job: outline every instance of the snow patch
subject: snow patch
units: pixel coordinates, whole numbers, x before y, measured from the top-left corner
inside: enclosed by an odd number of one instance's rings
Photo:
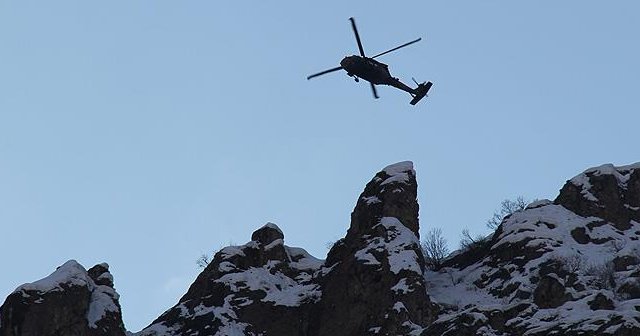
[[[381,265],[380,261],[376,258],[372,252],[385,253],[388,258],[390,269],[393,273],[397,274],[403,270],[407,270],[422,274],[422,270],[418,261],[418,256],[416,252],[420,245],[417,236],[409,229],[405,226],[396,217],[383,217],[380,221],[374,228],[379,225],[384,226],[386,233],[386,237],[376,237],[368,239],[366,248],[356,251],[355,255],[356,259],[361,260],[366,265]]]
[[[285,246],[285,249],[291,260],[289,266],[294,269],[302,271],[316,271],[320,269],[324,264],[324,260],[320,259],[314,257],[305,250],[301,248]]]
[[[87,316],[90,328],[98,328],[97,322],[106,317],[108,312],[118,313],[119,309],[116,303],[119,298],[119,296],[113,288],[103,285],[96,286],[92,293],[91,300]]]
[[[410,171],[414,171],[413,165],[413,161],[404,161],[393,164],[392,164],[384,168],[383,171],[388,175],[392,176],[398,174],[399,174]]]
[[[218,253],[220,253],[223,259],[229,259],[234,256],[238,255],[243,257],[246,256],[241,246],[227,246],[220,250]]]
[[[363,195],[362,200],[364,200],[365,201],[367,205],[378,204],[376,203],[381,203],[381,201],[377,196],[373,196],[365,197]]]
[[[384,226],[387,230],[389,241],[385,243],[389,259],[390,268],[393,273],[397,274],[402,270],[409,270],[421,274],[423,269],[420,266],[416,252],[420,245],[419,240],[413,232],[405,226],[395,217],[383,217],[380,221],[380,225]]]
[[[71,286],[88,286],[89,281],[91,281],[88,276],[86,269],[75,260],[70,260],[57,268],[52,274],[40,280],[30,283],[24,284],[18,287],[13,293],[23,291],[23,295],[25,295],[24,291],[36,291],[41,293],[45,293],[53,291],[62,291],[63,289],[62,285]]]
[[[409,173],[411,172],[415,176],[415,172],[413,169],[413,163],[410,161],[404,161],[385,167],[383,170],[389,177],[383,181],[380,185],[384,185],[397,182],[404,183],[409,183],[410,179]]]
[[[396,302],[392,308],[395,311],[399,313],[403,311],[408,311],[405,305],[401,302]]]
[[[413,289],[411,289],[407,283],[407,278],[403,278],[399,280],[397,284],[392,287],[391,290],[396,294],[407,294],[413,291]]]
[[[250,268],[242,272],[226,274],[214,282],[224,283],[234,292],[247,291],[263,291],[266,295],[261,301],[289,307],[299,306],[305,299],[317,300],[320,296],[321,292],[318,285],[312,284],[300,284],[296,281],[279,272],[272,274],[267,268]]]

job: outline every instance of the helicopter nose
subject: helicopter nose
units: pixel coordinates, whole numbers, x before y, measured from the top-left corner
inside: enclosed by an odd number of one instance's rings
[[[348,68],[349,66],[353,64],[353,60],[348,57],[344,57],[340,63],[340,65],[344,68]]]

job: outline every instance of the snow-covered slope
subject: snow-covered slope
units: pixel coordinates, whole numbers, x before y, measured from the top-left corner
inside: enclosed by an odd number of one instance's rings
[[[617,167],[607,165],[588,170],[567,182],[554,202],[546,200],[536,202],[505,219],[493,236],[465,251],[455,254],[441,270],[425,272],[430,296],[443,307],[443,311],[428,331],[433,334],[455,335],[640,335],[640,224],[638,218],[640,165]]]

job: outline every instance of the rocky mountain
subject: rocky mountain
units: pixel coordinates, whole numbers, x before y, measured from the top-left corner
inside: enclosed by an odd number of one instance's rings
[[[436,269],[429,269],[420,246],[416,179],[412,162],[402,162],[387,167],[375,175],[358,199],[346,236],[334,244],[324,260],[314,258],[303,249],[284,245],[284,233],[274,224],[268,223],[254,232],[246,245],[226,247],[219,251],[178,302],[136,335],[141,336],[189,335],[298,335],[302,336],[353,335],[640,335],[640,164],[622,167],[606,165],[588,170],[567,182],[556,199],[537,201],[506,217],[493,234],[453,253]],[[19,287],[0,308],[0,336],[17,335],[124,335],[117,296],[106,263],[87,270],[70,260],[47,278]]]
[[[619,167],[608,165],[590,169],[568,181],[554,201],[546,200],[538,201],[504,219],[494,234],[449,257],[440,270],[426,272],[425,277],[429,284],[428,293],[441,308],[438,319],[427,327],[424,335],[640,335],[640,176],[640,163],[631,166]]]
[[[311,336],[385,334],[392,335],[419,334],[423,326],[434,320],[439,308],[430,302],[426,289],[424,259],[419,244],[418,221],[417,186],[413,166],[409,161],[387,167],[379,172],[367,186],[357,202],[346,237],[337,242],[329,252],[326,260],[315,259],[302,249],[284,245],[284,234],[275,224],[267,224],[253,233],[250,242],[241,246],[230,246],[219,251],[176,306],[167,311],[141,332],[139,336],[166,335],[186,335],[196,331],[201,335],[306,335]]]

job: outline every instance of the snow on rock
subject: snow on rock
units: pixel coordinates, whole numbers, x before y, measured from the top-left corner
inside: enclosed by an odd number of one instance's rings
[[[420,246],[419,240],[414,233],[402,224],[397,218],[391,217],[383,217],[380,221],[380,225],[384,226],[388,233],[388,241],[386,241],[386,250],[388,254],[390,269],[393,273],[397,274],[402,270],[406,270],[421,273],[423,268],[418,257],[418,253]]]
[[[210,335],[332,335],[377,333],[381,335],[401,335],[417,334],[434,316],[436,308],[430,302],[426,293],[423,275],[424,261],[420,247],[418,233],[417,185],[412,163],[407,161],[388,166],[374,176],[358,199],[346,237],[335,243],[325,260],[318,259],[308,254],[304,249],[286,246],[283,232],[274,223],[268,223],[251,234],[251,241],[244,245],[223,248],[199,276],[179,302],[141,332],[140,336],[161,335],[182,335],[198,332]]]
[[[289,266],[296,270],[302,271],[315,272],[321,268],[324,264],[324,260],[320,259],[314,257],[305,250],[301,248],[285,246],[287,253],[290,258]]]
[[[621,230],[628,230],[630,221],[640,222],[640,168],[640,162],[636,164],[618,167],[609,164],[589,169],[568,181],[563,187],[554,203],[561,205],[581,216],[586,217],[592,216],[601,218],[612,223],[617,228]]]
[[[87,319],[90,327],[95,329],[98,328],[98,324],[102,319],[106,317],[109,312],[115,313],[119,313],[120,309],[117,303],[119,299],[119,296],[112,287],[104,286],[105,285],[95,286],[91,296],[91,300],[87,314]]]
[[[397,274],[402,270],[406,270],[421,274],[423,266],[421,264],[416,251],[419,250],[420,242],[413,232],[404,226],[397,218],[391,217],[384,217],[380,219],[379,224],[373,227],[374,229],[379,225],[384,227],[385,235],[380,237],[370,237],[366,246],[355,253],[357,259],[368,265],[379,265],[382,263],[374,256],[385,254],[390,271]]]
[[[314,282],[314,276],[321,272],[324,261],[313,257],[302,248],[285,246],[283,233],[274,223],[267,223],[252,234],[251,241],[244,245],[227,247],[216,253],[212,261],[198,277],[187,293],[176,306],[170,309],[148,327],[138,334],[142,336],[161,335],[183,335],[195,330],[207,330],[206,334],[217,335],[236,335],[289,334],[299,326],[295,325],[303,320],[301,307],[310,305],[320,299],[322,295],[319,284]],[[265,320],[264,315],[267,311],[275,315]]]
[[[413,163],[410,161],[406,161],[393,164],[388,166],[383,169],[383,172],[390,176],[383,181],[382,180],[381,185],[384,185],[396,182],[407,183],[410,181],[410,174],[415,176],[415,172],[413,168]]]
[[[401,174],[405,174],[405,173],[410,171],[414,173],[415,175],[415,172],[413,166],[413,162],[409,161],[402,161],[404,162],[400,162],[393,164],[389,165],[382,170],[384,172],[389,176],[393,176]]]
[[[621,167],[606,165],[589,169],[565,183],[556,200],[539,200],[505,218],[495,231],[467,248],[452,253],[438,269],[427,269],[420,245],[416,178],[412,162],[406,161],[387,166],[373,177],[357,199],[346,236],[335,243],[324,260],[313,257],[303,249],[285,245],[284,234],[276,224],[268,223],[256,230],[247,244],[222,248],[175,306],[169,309],[135,336],[215,335],[303,335],[322,336],[345,335],[481,335],[496,336],[519,335],[619,336],[640,335],[640,167],[640,163]],[[51,334],[58,327],[46,323],[65,320],[57,315],[64,311],[50,303],[80,304],[72,310],[82,312],[83,328],[91,332],[78,335],[124,335],[110,328],[119,315],[118,297],[107,264],[97,265],[87,271],[73,260],[55,271],[50,277],[19,287],[0,308],[0,335],[16,327],[15,321],[31,321],[20,326],[23,336]],[[49,308],[30,315],[20,305]]]
[[[321,295],[318,285],[312,284],[301,284],[298,277],[292,279],[280,272],[271,273],[272,271],[270,267],[262,267],[260,268],[251,268],[243,272],[231,273],[225,275],[215,281],[223,284],[234,292],[264,292],[265,296],[260,301],[267,302],[278,305],[293,307],[301,305],[305,301],[316,301]]]
[[[618,182],[622,185],[626,184],[629,180],[630,174],[637,169],[640,169],[640,162],[634,164],[623,166],[616,167],[612,164],[605,164],[598,167],[590,168],[586,170],[581,174],[570,180],[573,182],[578,182],[582,180],[587,176],[595,176],[610,175],[615,177]]]
[[[640,194],[640,184],[635,182],[638,165],[619,167],[606,165],[587,170],[582,177],[569,182],[572,186],[577,180],[582,187],[588,185],[581,179],[586,175],[598,207],[581,206],[593,201],[590,196],[564,188],[556,201],[543,200],[528,205],[526,209],[515,213],[505,219],[493,235],[466,250],[459,251],[445,261],[442,268],[425,272],[427,291],[434,302],[440,304],[442,311],[437,320],[425,330],[424,335],[461,333],[491,335],[536,335],[564,334],[601,335],[640,335],[640,310],[635,307],[640,299],[640,223],[627,219],[624,229],[620,228],[620,218],[610,215],[622,208],[610,195],[617,194],[624,203],[634,205],[636,195]],[[600,180],[593,176],[611,176]]]
[[[69,260],[57,268],[53,273],[46,277],[32,283],[23,284],[16,289],[14,293],[19,292],[24,296],[31,296],[27,293],[34,291],[43,294],[53,291],[63,291],[64,287],[77,286],[90,286],[92,282],[89,278],[86,269],[75,260]]]
[[[398,294],[406,294],[412,292],[414,289],[410,287],[408,283],[406,278],[401,278],[397,283],[397,284],[392,287],[391,286],[391,290]]]
[[[22,330],[21,335],[33,335],[50,334],[50,330],[58,330],[64,334],[66,330],[73,331],[74,335],[125,335],[119,303],[119,296],[113,287],[113,277],[108,269],[108,264],[104,263],[95,266],[88,270],[73,259],[60,266],[50,275],[37,281],[19,286],[7,299],[0,309],[0,335],[4,335],[3,328],[7,330]]]
[[[322,313],[311,326],[320,335],[361,335],[373,333],[384,335],[404,335],[415,334],[434,318],[437,308],[432,305],[427,295],[423,276],[424,260],[419,242],[418,227],[417,183],[411,162],[402,162],[384,168],[369,182],[360,196],[351,216],[351,222],[346,237],[334,244],[327,257],[326,266],[333,269],[320,278],[322,297],[318,304]],[[400,309],[398,302],[402,302],[404,308]]]

